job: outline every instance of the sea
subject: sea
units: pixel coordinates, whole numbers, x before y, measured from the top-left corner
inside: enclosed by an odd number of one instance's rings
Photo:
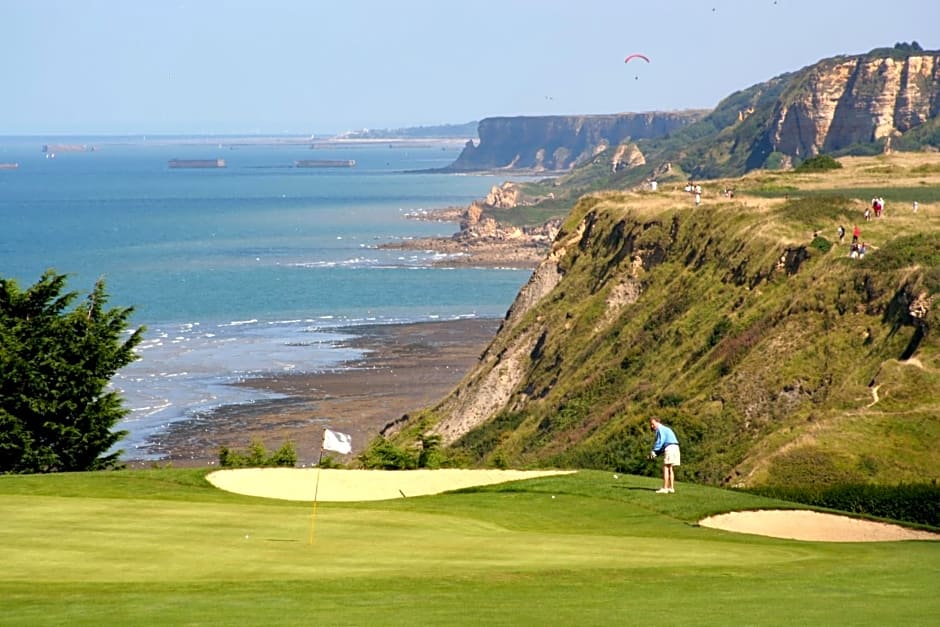
[[[134,307],[130,328],[146,327],[137,360],[117,373],[110,384],[120,392],[130,413],[117,427],[129,433],[120,443],[124,460],[152,459],[146,444],[169,425],[223,406],[259,402],[273,395],[233,383],[274,373],[307,373],[339,368],[362,355],[343,344],[357,325],[503,317],[532,270],[461,267],[436,252],[378,248],[379,244],[417,237],[448,237],[458,230],[458,224],[413,219],[429,210],[467,205],[505,180],[496,176],[428,173],[455,161],[462,146],[453,143],[322,145],[223,137],[140,137],[0,137],[0,163],[16,163],[19,167],[0,170],[0,275],[27,289],[49,268],[69,276],[67,290],[78,292],[77,307],[99,279],[104,279],[110,307]],[[167,166],[172,159],[224,159],[224,169],[174,169]],[[354,168],[297,168],[294,162],[306,159],[355,160]]]

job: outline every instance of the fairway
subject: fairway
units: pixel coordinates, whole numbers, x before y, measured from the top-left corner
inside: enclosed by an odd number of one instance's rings
[[[614,622],[672,624],[898,624],[927,624],[940,610],[935,589],[940,569],[940,543],[917,541],[877,543],[823,543],[773,539],[709,529],[696,524],[704,516],[733,510],[790,507],[785,503],[729,491],[683,484],[678,495],[655,495],[655,479],[588,472],[531,479],[429,496],[359,503],[319,503],[311,542],[312,504],[229,494],[209,485],[202,470],[155,470],[0,478],[0,544],[4,566],[0,576],[0,624],[243,624],[272,625],[555,624],[606,625]]]

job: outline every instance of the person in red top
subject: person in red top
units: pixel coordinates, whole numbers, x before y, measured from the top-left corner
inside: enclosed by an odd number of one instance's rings
[[[859,239],[860,235],[860,229],[856,224],[853,231],[853,243],[857,243]]]

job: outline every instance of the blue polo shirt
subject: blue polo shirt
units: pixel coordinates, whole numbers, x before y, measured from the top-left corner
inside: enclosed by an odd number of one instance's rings
[[[655,454],[661,454],[668,445],[673,444],[678,445],[678,440],[672,429],[662,424],[656,429],[656,438],[652,449]]]

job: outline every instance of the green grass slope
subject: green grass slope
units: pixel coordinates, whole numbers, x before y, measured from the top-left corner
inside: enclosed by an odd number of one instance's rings
[[[0,573],[0,625],[201,624],[275,625],[554,624],[607,625],[615,622],[671,624],[928,624],[940,611],[935,583],[940,572],[940,543],[920,541],[864,544],[799,542],[728,533],[696,526],[702,516],[735,509],[787,506],[777,501],[680,482],[677,495],[656,495],[654,480],[591,471],[426,497],[359,504],[318,504],[312,544],[310,540],[311,504],[240,497],[215,490],[193,469],[57,475],[0,477],[0,547],[4,567]]]
[[[456,441],[451,450],[477,464],[519,466],[543,464],[608,469],[639,474],[656,472],[645,458],[652,437],[645,420],[654,413],[676,428],[683,445],[684,469],[699,482],[738,485],[826,485],[846,483],[928,482],[940,478],[940,345],[936,296],[940,289],[940,174],[936,155],[896,155],[888,157],[847,159],[843,169],[818,174],[758,173],[739,179],[707,182],[702,207],[695,208],[688,194],[667,188],[657,193],[602,192],[582,198],[565,221],[554,248],[561,282],[513,325],[505,325],[475,372],[454,393],[465,395],[511,356],[524,371],[507,404]],[[889,200],[885,217],[864,223],[862,213],[874,189]],[[857,223],[871,249],[863,260],[848,257],[852,228]],[[427,429],[446,417],[446,402],[415,420],[414,428]],[[538,338],[527,354],[510,355],[526,338]],[[911,212],[911,197],[921,197],[919,213]],[[738,190],[733,199],[719,193],[728,186]],[[848,231],[841,243],[835,233],[840,224]],[[415,436],[405,429],[401,441]]]

